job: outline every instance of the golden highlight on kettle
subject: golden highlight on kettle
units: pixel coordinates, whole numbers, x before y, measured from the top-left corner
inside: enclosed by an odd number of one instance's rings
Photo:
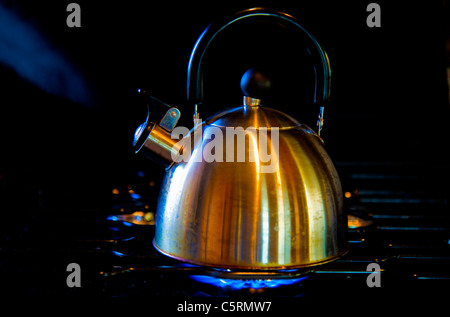
[[[151,116],[136,130],[134,144],[137,151],[161,163],[167,168],[162,184],[156,214],[156,230],[153,244],[163,254],[182,261],[205,266],[233,269],[262,271],[307,267],[331,261],[345,254],[347,247],[345,236],[347,229],[347,219],[343,212],[343,196],[338,175],[319,135],[311,129],[288,115],[262,105],[260,91],[268,87],[268,80],[259,72],[250,69],[242,78],[241,85],[244,95],[244,105],[221,112],[194,126],[187,138],[192,140],[189,160],[173,160],[185,150],[178,138],[172,138],[171,132],[175,127],[180,116],[180,111],[149,96],[150,112],[156,107],[163,108],[165,113],[160,120],[152,120]],[[199,119],[198,110],[203,99],[202,76],[202,59],[211,41],[228,26],[244,20],[275,21],[287,27],[295,28],[306,42],[309,51],[316,59],[316,87],[313,99],[320,109],[318,134],[323,125],[323,111],[329,96],[330,65],[327,56],[317,41],[289,14],[262,8],[254,8],[239,12],[223,23],[213,23],[205,29],[195,45],[189,61],[187,84],[188,100],[195,105],[194,119]],[[277,129],[278,147],[272,158],[277,164],[277,169],[269,173],[261,173],[261,161],[257,159],[231,162],[218,160],[208,161],[194,159],[211,140],[211,135],[220,131],[225,135],[227,129],[237,127],[254,131],[245,135],[244,151],[247,158],[260,152],[259,133],[264,130],[269,140],[276,135],[270,131]],[[194,134],[200,131],[203,138],[195,140]],[[232,149],[223,145],[224,155]],[[235,154],[238,150],[235,142],[233,149]]]

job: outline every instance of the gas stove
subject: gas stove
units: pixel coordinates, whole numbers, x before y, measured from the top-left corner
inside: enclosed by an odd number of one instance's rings
[[[289,303],[294,303],[331,297],[349,300],[356,298],[369,298],[396,299],[399,295],[422,296],[438,293],[444,295],[450,285],[450,229],[449,186],[441,180],[448,179],[449,167],[419,164],[342,162],[336,164],[341,178],[345,196],[345,207],[348,214],[348,232],[349,252],[338,260],[309,268],[294,270],[283,270],[268,273],[211,268],[188,264],[167,257],[156,251],[152,244],[154,232],[155,206],[158,190],[158,179],[134,161],[127,176],[114,184],[112,190],[113,206],[107,210],[86,210],[78,212],[65,207],[53,210],[29,210],[22,212],[11,226],[17,230],[4,231],[5,238],[2,242],[0,253],[0,272],[1,284],[11,294],[49,296],[79,296],[109,298],[129,298],[144,296],[156,301],[160,296],[182,299],[237,297],[260,299],[282,298]],[[69,274],[67,267],[69,263],[77,263],[81,271],[81,287],[69,287],[66,282]]]

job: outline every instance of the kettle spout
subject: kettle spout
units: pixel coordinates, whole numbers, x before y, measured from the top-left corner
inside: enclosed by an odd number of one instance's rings
[[[149,110],[146,121],[138,127],[135,133],[133,145],[136,153],[140,153],[166,167],[171,166],[174,162],[174,158],[178,156],[182,149],[178,138],[172,138],[171,132],[176,125],[180,117],[180,112],[176,107],[171,107],[155,98],[148,96],[150,103]],[[150,119],[150,106],[154,107],[155,105],[160,108],[162,107],[166,112],[158,124]]]

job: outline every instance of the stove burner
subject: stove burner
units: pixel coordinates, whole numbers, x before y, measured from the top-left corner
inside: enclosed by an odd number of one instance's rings
[[[154,213],[152,212],[135,211],[135,212],[127,214],[125,214],[111,215],[106,218],[108,221],[119,221],[123,223],[123,224],[127,226],[132,224],[139,225],[154,225],[155,223]]]
[[[282,286],[295,285],[308,278],[311,271],[306,269],[288,269],[273,271],[236,271],[228,269],[213,268],[213,269],[207,271],[202,274],[190,275],[189,278],[197,282],[213,286],[225,290],[237,291],[242,290],[250,290],[262,291],[266,289],[273,289]]]
[[[280,286],[292,285],[300,282],[308,278],[308,276],[304,276],[296,278],[272,279],[240,279],[224,278],[206,275],[191,275],[190,278],[198,282],[212,285],[221,288],[229,288],[233,290],[252,289],[272,288],[276,288]]]

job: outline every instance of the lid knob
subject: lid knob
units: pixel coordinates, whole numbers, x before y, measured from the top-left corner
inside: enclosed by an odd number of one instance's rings
[[[249,97],[253,99],[262,99],[267,93],[271,87],[271,83],[268,77],[264,73],[254,68],[250,68],[252,69],[247,70],[242,77],[240,84],[242,92],[243,92],[244,96]]]

